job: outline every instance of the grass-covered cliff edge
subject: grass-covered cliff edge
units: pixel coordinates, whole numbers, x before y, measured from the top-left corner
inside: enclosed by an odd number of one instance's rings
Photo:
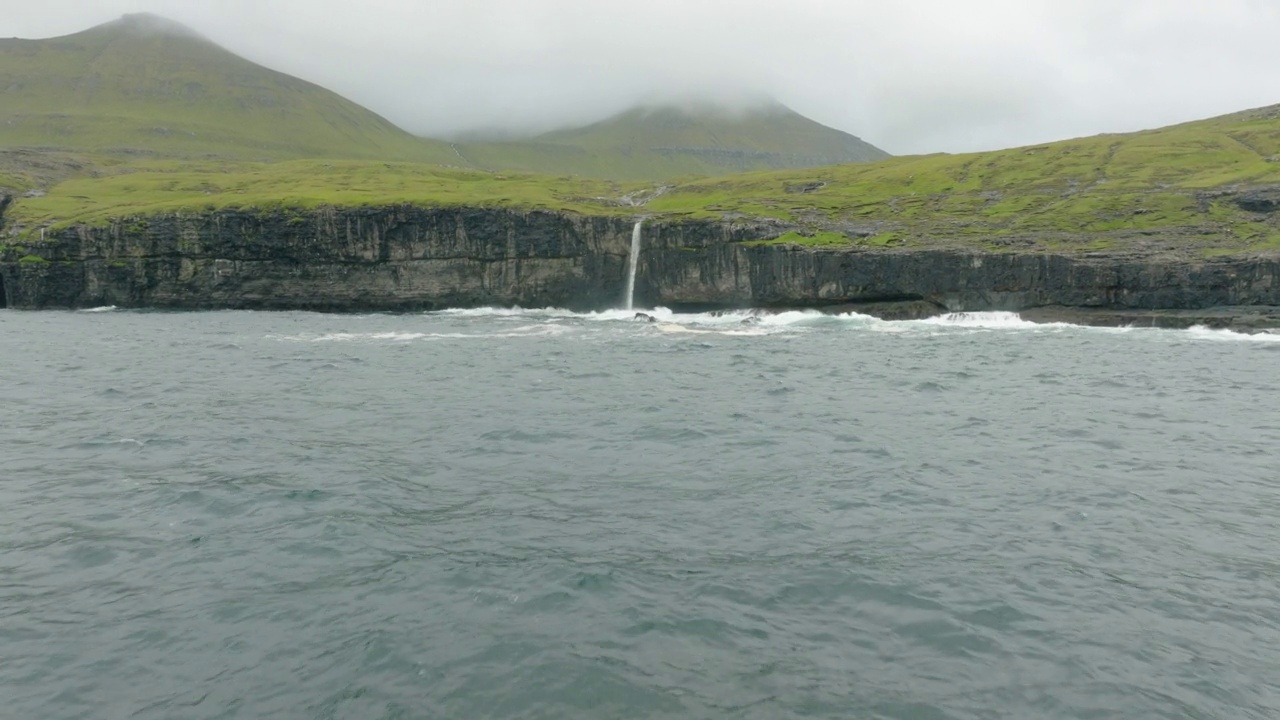
[[[1146,132],[1101,136],[986,153],[904,157],[868,163],[646,183],[475,171],[424,164],[343,160],[297,160],[268,163],[160,159],[123,161],[117,158],[33,152],[0,152],[0,166],[10,170],[0,181],[17,199],[8,214],[6,244],[30,244],[41,230],[107,223],[162,213],[254,208],[362,207],[401,204],[539,209],[601,216],[738,221],[774,220],[781,233],[764,241],[832,248],[948,248],[990,251],[1169,253],[1191,257],[1278,252],[1280,243],[1280,105]]]

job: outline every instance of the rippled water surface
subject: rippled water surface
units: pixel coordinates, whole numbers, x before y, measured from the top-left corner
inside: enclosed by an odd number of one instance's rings
[[[658,323],[632,322],[625,313],[471,312],[397,316],[0,312],[0,462],[0,715],[17,718],[1140,718],[1280,718],[1280,336],[1026,325],[1006,315],[907,323],[789,314],[743,325],[743,317],[661,316]]]

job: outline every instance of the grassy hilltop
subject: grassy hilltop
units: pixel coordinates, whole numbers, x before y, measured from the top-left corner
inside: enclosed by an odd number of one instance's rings
[[[73,35],[45,40],[0,39],[0,146],[50,148],[83,151],[270,160],[318,157],[397,159],[445,162],[452,154],[446,144],[415,138],[372,112],[314,84],[258,66],[223,49],[180,25],[150,15],[134,15]]]
[[[7,234],[29,237],[43,227],[88,223],[183,209],[341,206],[403,203],[523,207],[581,213],[676,218],[777,219],[793,228],[772,242],[839,247],[968,247],[981,249],[1232,254],[1280,251],[1280,106],[1137,133],[1100,136],[987,153],[891,158],[857,164],[883,154],[865,143],[777,107],[734,115],[676,108],[636,111],[581,129],[548,134],[530,142],[449,144],[413,138],[371,112],[314,85],[252,65],[181,28],[150,17],[133,17],[75,35],[44,41],[0,40],[0,190],[23,196],[9,208]],[[716,168],[746,160],[769,168],[832,157],[845,164],[724,175]],[[493,169],[512,167],[544,171],[544,175]]]
[[[896,158],[872,164],[727,177],[683,184],[649,204],[649,211],[706,217],[770,216],[812,226],[812,237],[786,239],[806,244],[929,245],[978,245],[989,249],[1033,247],[1061,250],[1178,249],[1229,251],[1280,250],[1280,122],[1280,105],[1207,120],[1130,134],[1106,135],[993,152]]]

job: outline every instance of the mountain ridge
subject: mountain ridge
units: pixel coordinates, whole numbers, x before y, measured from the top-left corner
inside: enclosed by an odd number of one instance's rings
[[[525,140],[458,144],[459,153],[482,166],[506,165],[500,169],[572,174],[628,180],[809,167],[886,159],[889,154],[849,133],[824,126],[775,101],[737,109],[714,104],[692,106],[673,103],[640,105],[587,125],[550,131]]]
[[[620,180],[648,180],[872,160],[888,155],[850,134],[816,123],[778,104],[738,111],[713,104],[691,109],[639,107],[581,127],[556,130],[527,140],[451,143],[412,135],[380,115],[314,83],[256,64],[227,50],[190,27],[153,14],[137,13],[72,34],[48,39],[0,39],[0,143],[7,147],[256,160],[347,158],[420,161],[485,170],[568,174]]]

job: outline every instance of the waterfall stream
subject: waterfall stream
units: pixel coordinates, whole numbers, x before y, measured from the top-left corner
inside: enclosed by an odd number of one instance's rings
[[[640,252],[641,239],[643,220],[639,220],[634,225],[628,263],[627,280],[625,298],[625,310],[634,310],[634,294],[636,275]]]

